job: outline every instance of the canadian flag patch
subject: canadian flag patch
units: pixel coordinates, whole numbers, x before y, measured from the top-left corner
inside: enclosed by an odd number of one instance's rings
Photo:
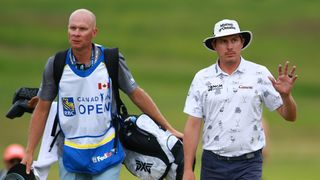
[[[104,89],[108,89],[109,87],[109,83],[98,83],[98,89],[100,90]]]

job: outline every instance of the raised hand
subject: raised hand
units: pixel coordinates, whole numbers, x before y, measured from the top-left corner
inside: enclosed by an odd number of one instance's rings
[[[297,66],[293,66],[289,73],[289,63],[288,60],[285,64],[284,71],[281,64],[279,64],[278,69],[278,76],[277,80],[271,77],[269,77],[274,87],[282,96],[286,96],[290,95],[292,88],[295,82],[298,77],[295,73],[296,67]]]

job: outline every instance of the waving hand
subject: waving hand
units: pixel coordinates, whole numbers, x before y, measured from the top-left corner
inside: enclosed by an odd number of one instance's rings
[[[281,64],[279,64],[278,69],[278,79],[275,79],[271,77],[269,77],[274,87],[282,96],[286,96],[290,95],[292,88],[295,82],[298,77],[295,73],[296,67],[297,66],[293,66],[289,73],[289,63],[288,60],[285,64],[284,71]]]

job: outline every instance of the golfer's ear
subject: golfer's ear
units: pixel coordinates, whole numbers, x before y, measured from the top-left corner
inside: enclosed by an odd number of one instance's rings
[[[213,41],[212,39],[211,44],[213,48],[214,50],[215,48],[215,44],[216,44],[214,39]]]
[[[242,47],[243,49],[244,45],[245,40],[241,34],[240,37],[242,43]]]

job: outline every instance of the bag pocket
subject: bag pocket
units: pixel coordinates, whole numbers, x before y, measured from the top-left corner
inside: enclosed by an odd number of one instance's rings
[[[63,149],[63,164],[67,171],[77,173],[98,174],[115,165],[122,162],[124,160],[125,154],[120,142],[117,143],[117,149],[114,148],[114,138],[112,140],[102,145],[95,147],[89,147],[83,148],[83,145],[79,146],[75,144],[70,143],[70,140],[65,141]]]

